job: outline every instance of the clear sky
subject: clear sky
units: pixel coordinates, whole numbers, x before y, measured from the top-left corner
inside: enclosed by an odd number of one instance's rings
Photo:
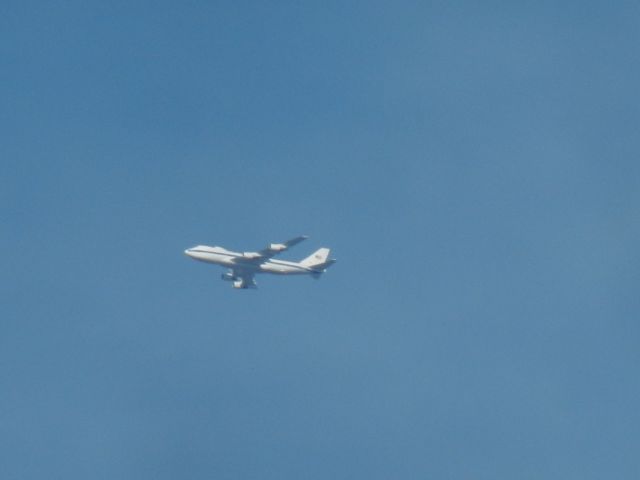
[[[640,476],[640,303],[639,299],[640,191],[640,6],[637,1],[445,2],[144,2],[10,1],[0,3],[0,245],[4,251],[0,280],[0,478],[12,479],[487,479],[632,479]],[[221,268],[191,261],[182,250],[200,243],[251,251],[302,233],[312,237],[282,257],[299,260],[321,246],[330,246],[338,262],[322,279],[259,277],[259,291],[236,291],[220,279]]]

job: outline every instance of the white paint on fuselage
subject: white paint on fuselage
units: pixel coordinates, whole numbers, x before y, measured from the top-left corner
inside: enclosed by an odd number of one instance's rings
[[[299,263],[281,260],[269,259],[262,262],[257,259],[252,260],[251,257],[244,256],[243,253],[231,251],[217,246],[206,246],[201,245],[185,250],[185,254],[193,259],[226,267],[239,269],[255,273],[267,273],[283,275],[292,275],[309,274],[318,273],[314,270],[304,266]]]

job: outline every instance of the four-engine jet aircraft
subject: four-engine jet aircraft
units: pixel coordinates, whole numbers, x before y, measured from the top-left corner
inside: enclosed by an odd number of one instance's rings
[[[250,288],[257,288],[254,278],[255,274],[264,273],[283,275],[293,275],[308,274],[317,279],[337,260],[328,258],[331,249],[321,248],[300,262],[277,260],[272,257],[309,238],[305,236],[300,236],[282,243],[272,243],[265,249],[255,252],[234,252],[218,246],[205,246],[201,245],[185,250],[186,255],[197,260],[231,268],[228,272],[221,275],[223,280],[233,282],[233,287],[245,289]]]

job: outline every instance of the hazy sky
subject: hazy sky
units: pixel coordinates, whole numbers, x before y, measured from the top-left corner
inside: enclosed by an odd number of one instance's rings
[[[4,253],[0,285],[0,477],[4,479],[452,479],[628,479],[640,477],[640,295],[640,159],[640,6],[637,1],[491,2],[78,2],[7,2],[0,3],[0,245]],[[259,291],[236,291],[219,279],[223,269],[191,261],[182,250],[200,243],[251,251],[302,233],[312,237],[282,257],[300,259],[321,246],[330,246],[338,262],[322,279],[258,277]]]

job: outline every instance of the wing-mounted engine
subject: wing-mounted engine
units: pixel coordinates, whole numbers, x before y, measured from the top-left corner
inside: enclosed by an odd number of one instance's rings
[[[306,236],[300,236],[281,243],[270,243],[265,249],[255,252],[243,252],[241,256],[235,258],[235,262],[245,262],[258,263],[269,259],[289,249],[290,247],[295,245],[309,237]]]
[[[280,243],[273,243],[269,245],[268,250],[277,253],[284,251],[288,249],[288,246],[284,244]]]
[[[284,244],[280,243],[272,243],[266,248],[260,251],[256,252],[242,252],[242,258],[246,260],[256,260],[264,258],[267,259],[279,253],[287,250],[288,246]]]
[[[263,256],[261,253],[257,252],[243,252],[242,255],[242,257],[248,260],[254,260],[262,258]]]
[[[248,281],[245,279],[236,279],[233,284],[233,288],[238,289],[257,289],[257,284],[253,281]]]
[[[272,243],[268,245],[268,247],[258,252],[261,256],[265,257],[270,258],[278,254],[287,250],[291,247],[299,243],[308,238],[307,236],[300,236],[281,243]]]
[[[239,276],[241,277],[236,277],[232,285],[235,289],[256,289],[257,285],[253,277]]]
[[[245,272],[236,272],[232,270],[221,275],[221,279],[224,281],[234,282],[232,284],[233,288],[240,289],[253,289],[257,288],[257,285],[252,274],[248,274]]]

